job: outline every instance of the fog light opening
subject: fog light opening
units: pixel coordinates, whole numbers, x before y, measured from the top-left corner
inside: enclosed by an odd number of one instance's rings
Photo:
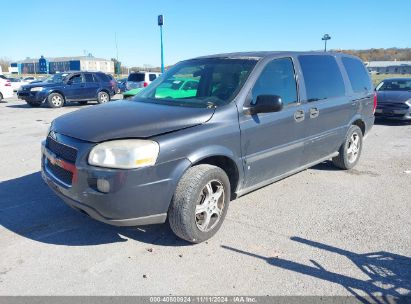
[[[97,187],[98,191],[105,193],[111,192],[110,191],[110,184],[108,180],[102,179],[97,179]]]

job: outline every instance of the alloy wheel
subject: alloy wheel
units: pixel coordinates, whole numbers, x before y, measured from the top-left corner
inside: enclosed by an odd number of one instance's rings
[[[358,133],[354,132],[351,136],[348,142],[348,146],[347,151],[348,161],[351,163],[355,162],[358,157],[360,149],[360,137]]]
[[[201,193],[199,199],[198,203],[195,210],[195,220],[197,227],[200,231],[207,232],[213,229],[217,225],[221,218],[224,209],[225,193],[223,184],[217,180],[212,180],[206,184]]]
[[[62,105],[63,101],[62,97],[58,95],[56,95],[52,97],[51,102],[52,102],[54,106],[59,107]]]

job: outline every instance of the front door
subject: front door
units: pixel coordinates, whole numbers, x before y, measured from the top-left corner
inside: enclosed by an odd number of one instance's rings
[[[279,58],[267,63],[254,85],[246,102],[255,103],[258,95],[277,95],[281,97],[285,107],[280,111],[273,113],[261,113],[254,115],[246,115],[240,108],[239,118],[241,134],[242,153],[245,171],[245,183],[242,188],[248,189],[262,185],[300,166],[304,145],[305,124],[306,118],[298,99],[296,80],[292,58]]]

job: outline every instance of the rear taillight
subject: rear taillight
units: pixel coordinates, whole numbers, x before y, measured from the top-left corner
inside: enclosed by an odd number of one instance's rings
[[[373,112],[374,114],[377,106],[377,94],[378,93],[374,92],[373,107]]]
[[[148,83],[146,82],[144,82],[143,86],[146,87],[148,86]]]
[[[3,85],[7,86],[11,86],[11,82],[9,81],[5,81],[7,82]]]

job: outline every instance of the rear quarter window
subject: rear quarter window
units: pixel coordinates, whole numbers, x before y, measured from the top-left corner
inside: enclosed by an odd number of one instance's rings
[[[334,57],[329,55],[301,55],[299,59],[300,64],[304,78],[308,102],[315,101],[334,97],[345,96],[345,85],[338,65]]]
[[[352,88],[354,92],[359,92],[370,91],[372,88],[371,80],[367,71],[363,63],[359,60],[354,58],[346,57],[342,57],[342,61],[345,69],[348,75]]]
[[[110,80],[110,79],[106,74],[102,73],[98,73],[94,75],[97,76],[100,81],[105,82],[109,82]]]

